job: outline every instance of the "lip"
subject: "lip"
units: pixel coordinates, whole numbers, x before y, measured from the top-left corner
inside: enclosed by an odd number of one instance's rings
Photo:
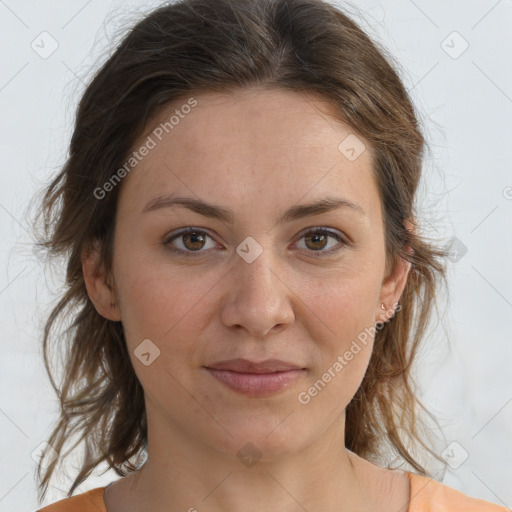
[[[250,396],[263,396],[273,394],[289,387],[303,375],[307,370],[295,364],[275,359],[270,359],[260,362],[256,362],[243,359],[232,359],[223,361],[204,367],[213,377],[231,389],[240,393]]]
[[[241,373],[253,373],[262,374],[292,370],[302,369],[301,366],[291,363],[276,359],[268,359],[260,362],[256,362],[242,358],[237,358],[218,362],[207,366],[207,368],[221,370],[228,370]]]

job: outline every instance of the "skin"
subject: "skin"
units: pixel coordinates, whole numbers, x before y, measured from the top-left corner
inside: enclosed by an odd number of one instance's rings
[[[148,460],[142,469],[112,484],[104,496],[108,512],[152,510],[196,510],[212,512],[277,510],[370,511],[407,511],[409,484],[407,474],[377,466],[344,449],[345,409],[361,384],[374,346],[372,337],[345,367],[307,404],[300,404],[297,394],[310,388],[364,330],[386,319],[381,303],[392,309],[401,296],[411,266],[402,260],[391,275],[386,275],[382,210],[373,171],[370,144],[361,137],[367,149],[353,162],[346,158],[337,147],[354,129],[334,118],[328,103],[315,95],[255,88],[233,93],[196,95],[198,105],[124,178],[117,207],[112,276],[107,276],[98,265],[98,252],[84,253],[83,267],[88,293],[98,312],[106,318],[122,322],[134,370],[144,389],[148,424]],[[269,397],[248,397],[225,387],[208,373],[202,366],[239,356],[258,361],[276,357],[308,369],[297,382]],[[202,200],[234,211],[233,225],[177,206],[140,213],[149,201],[165,192]],[[290,206],[312,202],[328,196],[343,197],[363,207],[364,216],[345,207],[278,225],[277,218]],[[203,230],[204,239],[194,242],[182,236],[175,238],[170,247],[196,253],[190,257],[174,254],[164,244],[169,235],[189,226]],[[250,264],[235,251],[248,235],[255,239],[264,251]],[[133,353],[144,339],[151,339],[161,354],[147,367]],[[326,227],[352,243],[344,246],[331,236],[316,242],[304,236],[306,229]],[[250,468],[238,460],[237,451],[251,441],[262,457]],[[141,144],[159,121],[166,119],[186,101],[165,107],[140,139]]]

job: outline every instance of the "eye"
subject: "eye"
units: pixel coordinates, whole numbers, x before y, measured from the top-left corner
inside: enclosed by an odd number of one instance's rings
[[[178,233],[166,239],[163,244],[172,252],[182,254],[186,256],[195,256],[195,253],[201,253],[206,252],[199,250],[205,248],[205,243],[207,238],[213,239],[205,231],[190,227],[185,230],[182,230]],[[181,248],[170,245],[176,240],[180,242]]]
[[[207,239],[214,240],[206,231],[197,228],[190,227],[180,231],[167,238],[163,243],[171,252],[187,256],[198,256],[206,251],[207,247]],[[340,249],[336,249],[323,250],[328,246],[330,238],[338,242],[342,246],[349,245],[347,241],[336,232],[325,228],[313,228],[302,234],[299,240],[305,239],[305,248],[308,252],[319,253],[314,256],[328,255],[337,251]],[[216,247],[214,243],[210,248]],[[178,247],[172,244],[177,243]]]
[[[300,240],[304,239],[305,241],[306,248],[313,252],[320,253],[319,255],[335,253],[338,249],[331,249],[324,251],[323,249],[329,244],[328,238],[334,239],[343,246],[348,245],[348,242],[336,232],[325,228],[315,228],[309,230],[301,235]]]

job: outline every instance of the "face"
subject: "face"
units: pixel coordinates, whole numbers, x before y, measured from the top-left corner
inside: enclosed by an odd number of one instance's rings
[[[159,139],[154,130],[186,102],[169,106],[156,117],[134,150],[152,138],[156,144],[123,181],[118,203],[114,242],[113,275],[117,306],[109,318],[121,320],[135,371],[144,389],[149,429],[166,439],[188,439],[233,457],[249,440],[268,458],[307,447],[340,418],[361,383],[371,355],[374,338],[368,332],[385,314],[379,304],[397,302],[404,284],[395,276],[386,280],[382,211],[372,166],[370,145],[349,126],[329,116],[329,104],[314,96],[291,92],[254,89],[230,94],[206,94],[194,96],[198,103]],[[237,358],[258,362],[272,358],[286,362],[299,370],[234,379],[233,372],[207,370],[219,362]],[[177,197],[209,204],[202,208],[169,202]],[[320,202],[324,207],[305,209],[300,207]],[[356,152],[346,149],[348,136]]]

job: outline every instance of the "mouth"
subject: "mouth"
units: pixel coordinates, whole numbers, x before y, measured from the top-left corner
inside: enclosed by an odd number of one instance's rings
[[[236,392],[250,396],[263,396],[273,394],[288,388],[303,376],[307,371],[307,369],[295,364],[274,359],[263,361],[258,363],[244,359],[231,359],[233,360],[223,361],[204,367],[215,379]]]

